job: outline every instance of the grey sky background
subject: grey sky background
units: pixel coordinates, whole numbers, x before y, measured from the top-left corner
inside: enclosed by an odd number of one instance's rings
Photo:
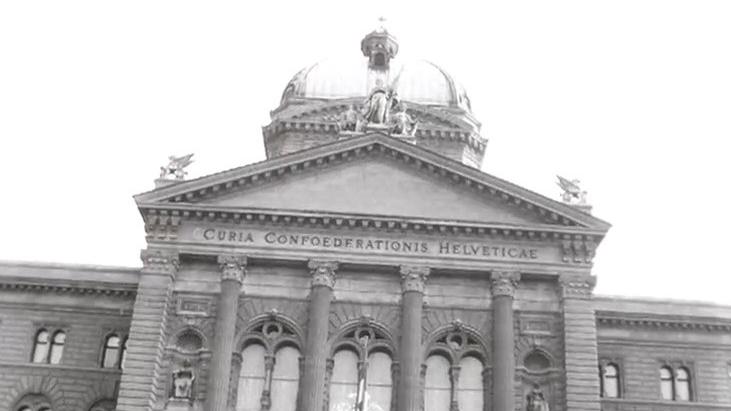
[[[731,118],[731,7],[730,1],[664,0],[460,2],[300,2],[82,1],[0,1],[0,199],[0,259],[139,266],[139,250],[144,247],[144,229],[131,195],[149,190],[169,154],[197,153],[189,175],[195,177],[265,159],[261,133],[288,80],[301,68],[329,56],[349,54],[357,59],[361,37],[376,27],[378,16],[386,16],[388,29],[400,40],[400,58],[425,58],[439,64],[465,86],[489,143],[483,170],[556,199],[555,174],[581,179],[597,216],[614,224],[598,250],[594,272],[599,278],[597,293],[731,303],[729,194]]]

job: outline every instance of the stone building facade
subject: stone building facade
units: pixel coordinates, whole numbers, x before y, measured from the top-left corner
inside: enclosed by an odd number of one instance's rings
[[[580,411],[731,410],[731,306],[604,297],[593,294],[592,258],[609,227],[580,202],[555,201],[478,170],[487,147],[465,91],[444,70],[426,61],[399,62],[397,39],[381,28],[363,38],[360,59],[319,63],[301,70],[288,84],[269,124],[263,130],[267,160],[192,180],[160,178],[154,190],[134,196],[145,225],[147,247],[141,252],[142,268],[128,268],[0,262],[0,411],[272,410],[445,411]]]

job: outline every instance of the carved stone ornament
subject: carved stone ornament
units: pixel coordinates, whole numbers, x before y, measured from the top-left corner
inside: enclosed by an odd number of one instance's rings
[[[425,285],[427,279],[430,273],[430,268],[423,266],[401,266],[400,268],[402,291],[403,292],[415,291],[420,293],[424,293]]]
[[[596,284],[596,277],[588,275],[568,274],[563,274],[559,276],[559,282],[561,286],[562,295],[563,299],[570,298],[587,299],[591,298],[593,289]]]
[[[504,296],[514,297],[515,291],[520,280],[520,273],[513,271],[493,271],[491,275],[491,290],[493,297]]]
[[[190,363],[186,360],[183,364],[183,367],[173,372],[172,378],[173,376],[172,398],[179,399],[184,399],[191,400],[193,396],[193,384],[195,380],[195,376]]]
[[[180,181],[184,179],[187,174],[185,168],[189,166],[193,162],[192,158],[194,154],[191,153],[186,155],[180,156],[169,156],[168,158],[169,162],[167,166],[160,167],[160,179],[168,179],[172,177],[176,180]]]
[[[247,258],[245,256],[235,255],[222,255],[218,257],[218,262],[221,272],[221,281],[232,280],[242,283],[243,282],[246,271]]]
[[[308,267],[311,272],[312,278],[311,287],[320,286],[325,286],[332,289],[334,286],[336,277],[335,273],[338,267],[338,263],[333,261],[311,260],[308,263]]]
[[[142,269],[143,273],[160,274],[167,274],[172,275],[177,272],[179,265],[179,258],[177,252],[162,250],[142,250],[141,255],[141,259],[143,263],[143,267]]]
[[[548,403],[539,385],[535,384],[530,393],[527,396],[527,411],[550,411]]]

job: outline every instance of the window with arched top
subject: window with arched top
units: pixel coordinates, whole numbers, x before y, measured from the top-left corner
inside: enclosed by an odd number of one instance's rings
[[[50,336],[49,332],[45,329],[40,329],[36,334],[34,342],[33,353],[32,358],[32,362],[37,363],[45,363],[47,362],[50,344],[49,338]]]
[[[115,334],[111,334],[105,339],[102,357],[102,368],[119,368],[120,364],[121,344],[120,338]]]
[[[364,324],[344,333],[338,341],[338,348],[333,356],[333,369],[330,377],[329,404],[329,411],[390,411],[393,391],[392,370],[393,361],[390,352],[388,339],[384,333],[374,327]]]
[[[299,382],[300,368],[299,364],[301,355],[297,345],[297,338],[292,328],[276,319],[269,319],[254,326],[249,332],[242,354],[236,407],[236,411],[259,411],[264,408],[273,411],[295,411]]]
[[[425,386],[425,411],[449,411],[451,403],[451,393],[450,364],[449,360],[442,355],[437,354],[428,356],[426,363]]]
[[[485,383],[483,375],[484,367],[483,356],[484,348],[474,335],[465,328],[460,322],[456,321],[450,329],[446,331],[431,344],[430,353],[426,360],[426,364],[424,405],[426,411],[448,411],[456,408],[462,411],[480,411],[484,409],[484,392]]]
[[[674,401],[691,401],[692,397],[691,382],[691,375],[689,369],[684,366],[675,367],[668,365],[660,367],[660,389],[662,399]]]
[[[675,378],[675,400],[682,401],[688,401],[691,399],[690,380],[690,375],[687,369],[683,367],[679,367],[681,368],[676,369]]]
[[[63,331],[57,331],[53,336],[50,347],[49,360],[49,364],[60,364],[62,359],[66,338],[66,333]]]
[[[600,368],[601,396],[607,398],[620,398],[619,371],[619,367],[615,364],[609,363]]]
[[[660,385],[661,395],[662,399],[667,400],[673,400],[675,396],[674,395],[673,370],[669,367],[660,367]]]
[[[461,359],[459,363],[459,375],[457,387],[456,386],[457,399],[460,411],[482,411],[484,408],[484,400],[483,365],[480,360],[472,356],[468,356]]]

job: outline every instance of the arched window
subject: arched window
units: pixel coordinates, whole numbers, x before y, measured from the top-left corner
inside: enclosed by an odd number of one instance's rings
[[[330,392],[329,407],[330,411],[350,411],[354,409],[358,392],[358,354],[348,349],[343,349],[336,352],[333,358],[333,369],[330,381]]]
[[[392,360],[391,356],[384,352],[373,352],[368,356],[367,369],[367,390],[365,399],[366,401],[366,411],[389,411],[391,406],[392,390]]]
[[[117,335],[113,334],[108,336],[105,340],[102,357],[102,368],[118,368],[120,365],[120,354],[121,352],[120,339]]]
[[[392,363],[389,340],[386,335],[379,329],[366,324],[362,324],[349,330],[342,335],[339,347],[333,357],[333,366],[330,382],[329,411],[390,411],[393,388],[391,369]]]
[[[690,384],[690,374],[686,368],[681,367],[676,370],[675,377],[675,400],[682,401],[689,401],[691,397]]]
[[[32,358],[32,362],[37,363],[46,363],[48,358],[49,348],[49,332],[45,329],[40,329],[36,334],[34,342],[33,354]]]
[[[443,355],[432,355],[427,358],[426,364],[425,389],[425,411],[450,411],[451,398],[450,363]]]
[[[49,364],[60,364],[63,354],[66,336],[65,332],[61,331],[57,331],[54,335],[51,342],[49,358]]]
[[[604,366],[602,372],[601,377],[602,393],[602,397],[611,398],[619,398],[620,394],[619,387],[619,369],[617,365],[611,363]]]
[[[662,399],[667,400],[673,400],[675,396],[674,397],[673,376],[673,370],[669,367],[661,367],[660,370],[660,386]]]
[[[259,344],[251,344],[244,349],[242,353],[242,364],[239,381],[238,398],[236,409],[238,411],[259,411],[261,407],[261,395],[263,391],[265,380],[265,359],[266,351],[265,347]]]
[[[482,362],[478,359],[472,356],[468,356],[461,359],[459,363],[460,368],[459,373],[458,385],[456,388],[457,398],[460,411],[482,411],[484,408],[484,387],[482,374],[483,368]]]
[[[272,373],[271,400],[271,406],[270,411],[295,411],[299,379],[299,363],[300,351],[296,348],[289,346],[285,346],[276,351],[275,357],[274,366]]]

